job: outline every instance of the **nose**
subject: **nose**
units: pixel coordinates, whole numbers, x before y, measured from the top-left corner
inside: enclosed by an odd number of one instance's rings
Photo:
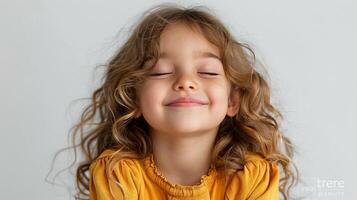
[[[175,83],[174,84],[174,89],[178,91],[179,90],[186,90],[193,89],[193,90],[197,89],[197,83],[193,74],[192,76],[188,71],[187,73],[183,73],[179,75]]]

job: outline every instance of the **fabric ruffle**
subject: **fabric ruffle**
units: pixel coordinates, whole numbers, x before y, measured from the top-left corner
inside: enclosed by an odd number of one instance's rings
[[[155,163],[153,154],[150,154],[146,159],[144,162],[146,166],[148,174],[152,180],[156,183],[162,188],[169,194],[172,196],[179,197],[200,197],[209,195],[209,191],[207,187],[209,181],[213,180],[212,179],[216,174],[216,169],[214,165],[215,164],[211,164],[207,174],[201,176],[200,181],[198,184],[192,185],[187,186],[189,185],[174,184],[167,180],[167,178],[160,173]]]

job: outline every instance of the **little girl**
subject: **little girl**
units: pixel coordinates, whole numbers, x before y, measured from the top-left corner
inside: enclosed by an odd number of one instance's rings
[[[237,41],[216,17],[202,7],[185,8],[171,4],[165,4],[150,9],[136,26],[129,38],[107,65],[103,85],[93,93],[91,104],[85,109],[80,122],[76,127],[75,133],[80,130],[82,140],[80,146],[87,159],[77,168],[77,185],[79,189],[76,200],[89,195],[90,199],[109,200],[114,199],[137,200],[191,199],[204,200],[278,199],[280,194],[285,199],[289,199],[289,188],[296,183],[298,172],[292,160],[293,152],[292,142],[280,133],[278,121],[283,115],[271,104],[268,83],[256,69],[254,53],[248,46]],[[86,133],[83,133],[83,126],[88,125],[96,125]]]

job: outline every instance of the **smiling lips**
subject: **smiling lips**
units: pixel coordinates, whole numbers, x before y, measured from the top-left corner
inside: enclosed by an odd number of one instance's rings
[[[183,97],[179,98],[173,101],[168,104],[167,105],[167,106],[180,107],[198,106],[202,105],[206,105],[207,103],[201,100],[192,98],[190,97]]]

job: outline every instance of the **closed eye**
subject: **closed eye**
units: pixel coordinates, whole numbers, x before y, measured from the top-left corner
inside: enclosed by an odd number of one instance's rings
[[[168,74],[172,74],[170,73],[153,73],[155,74],[150,74],[150,76],[158,76]]]
[[[150,74],[150,76],[158,76],[163,75],[170,74],[172,73],[153,73],[155,74]],[[205,74],[215,76],[216,75],[220,75],[216,73],[204,72],[198,72],[201,74]]]
[[[202,74],[215,75],[219,75],[217,73],[203,72],[198,72]]]

